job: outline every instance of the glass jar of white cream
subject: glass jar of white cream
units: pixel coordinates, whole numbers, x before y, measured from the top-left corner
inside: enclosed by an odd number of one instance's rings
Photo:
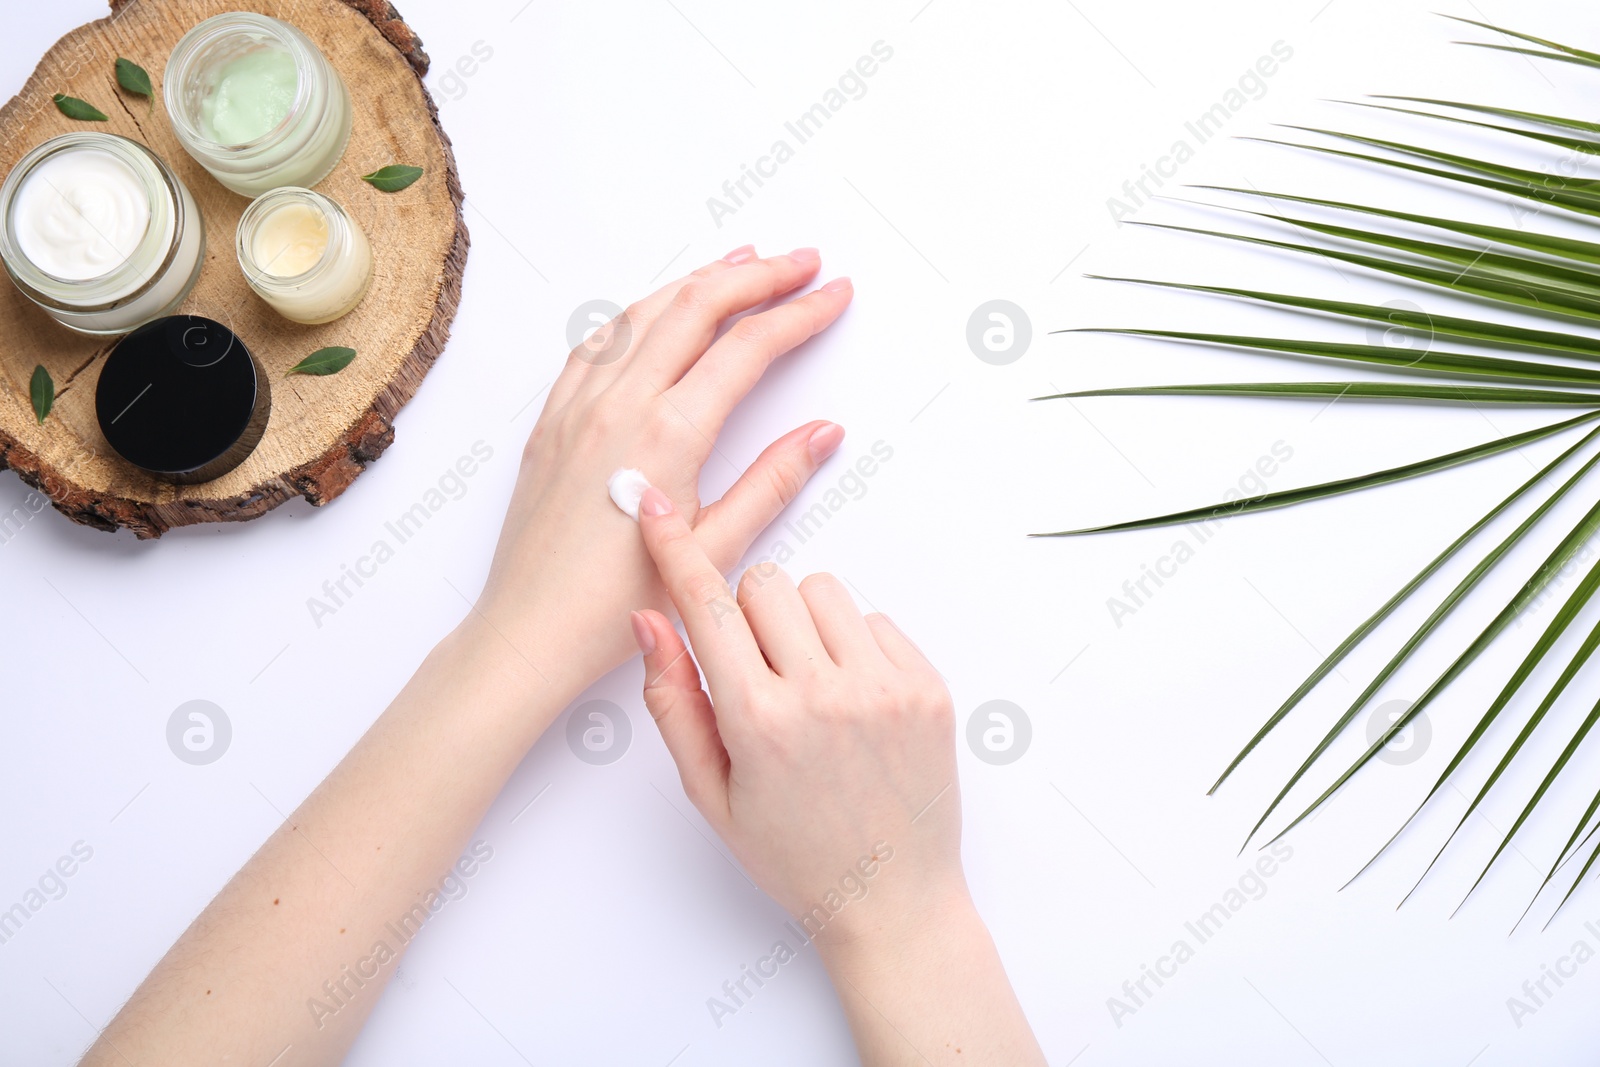
[[[351,129],[351,103],[345,83],[317,47],[296,27],[264,15],[236,11],[205,19],[186,33],[171,53],[163,80],[163,98],[177,138],[189,154],[228,189],[252,197],[279,186],[312,186],[328,175],[344,153]]]
[[[0,260],[21,292],[63,325],[84,334],[119,335],[173,311],[195,285],[204,257],[204,229],[201,213],[186,187],[154,153],[136,142],[116,135],[89,132],[60,135],[34,148],[13,167],[0,190]]]
[[[289,187],[272,190],[253,201],[241,216],[236,233],[236,248],[239,264],[250,287],[285,318],[312,325],[332,321],[351,311],[366,294],[374,270],[369,241],[360,226],[333,200],[309,189]]]

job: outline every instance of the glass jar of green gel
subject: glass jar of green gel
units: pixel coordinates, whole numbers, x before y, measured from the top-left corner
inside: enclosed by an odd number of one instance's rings
[[[163,80],[163,97],[177,137],[189,154],[229,190],[252,197],[279,186],[312,186],[328,175],[344,153],[351,129],[351,102],[346,86],[323,54],[302,32],[287,23],[255,13],[233,12],[206,19],[189,31],[172,51]]]

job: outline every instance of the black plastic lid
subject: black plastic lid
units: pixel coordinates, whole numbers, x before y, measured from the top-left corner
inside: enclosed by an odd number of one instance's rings
[[[96,415],[107,442],[125,459],[148,472],[179,482],[210,480],[238,465],[259,442],[270,406],[270,389],[248,348],[230,329],[211,319],[192,315],[175,315],[151,321],[129,334],[116,345],[101,370],[96,393]]]

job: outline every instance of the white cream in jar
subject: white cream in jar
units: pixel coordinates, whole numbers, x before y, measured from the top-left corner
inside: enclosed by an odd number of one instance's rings
[[[127,138],[101,133],[77,133],[57,137],[33,149],[12,169],[0,191],[0,257],[20,290],[59,322],[82,333],[120,334],[173,311],[197,280],[204,251],[203,222],[191,195],[173,173],[149,150]]]
[[[289,187],[272,191],[254,200],[241,217],[236,234],[236,250],[240,266],[251,288],[284,317],[305,324],[325,323],[345,315],[360,302],[369,287],[374,267],[370,245],[360,226],[331,199],[308,189]]]

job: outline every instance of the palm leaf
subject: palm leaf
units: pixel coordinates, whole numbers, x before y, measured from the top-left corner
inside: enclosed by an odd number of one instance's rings
[[[1413,813],[1380,850],[1354,877],[1359,877],[1386,851],[1439,791],[1480,741],[1501,712],[1591,598],[1600,580],[1600,570],[1591,570],[1584,582],[1566,602],[1492,703]],[[1596,625],[1576,652],[1484,784],[1412,889],[1413,894],[1497,782],[1573,679],[1600,646],[1600,625]]]
[[[1600,302],[1582,290],[1518,279],[1502,272],[1474,267],[1457,271],[1410,263],[1404,260],[1370,256],[1328,248],[1284,242],[1205,229],[1167,224],[1133,222],[1128,224],[1197,234],[1305,253],[1335,260],[1442,288],[1539,311],[1558,312],[1589,319],[1600,319]]]
[[[1511,109],[1431,98],[1385,94],[1372,94],[1374,99],[1385,99],[1433,105],[1556,127],[1596,133],[1600,133],[1600,123]]]
[[[1457,605],[1488,575],[1497,563],[1600,461],[1599,453],[1590,459],[1463,577],[1399,650],[1390,659],[1313,750],[1265,810],[1246,838],[1246,845],[1308,771],[1414,651],[1445,621]],[[1471,662],[1504,627],[1498,615],[1473,646],[1459,657],[1444,680],[1433,687],[1407,711],[1404,721],[1397,719],[1380,739],[1305,811],[1273,838],[1274,842],[1307,817],[1424,708],[1438,690]],[[1548,582],[1550,573],[1542,568],[1525,582],[1522,590],[1501,613],[1506,623]],[[1570,551],[1566,551],[1571,534],[1550,557],[1559,559],[1558,570],[1582,543],[1574,540]]]
[[[1178,524],[1236,514],[1278,508],[1388,484],[1446,469],[1514,449],[1574,427],[1596,421],[1600,414],[1592,412],[1556,423],[1500,438],[1469,448],[1365,475],[1332,481],[1298,489],[1285,490],[1146,519],[1086,528],[1031,535],[1041,537],[1063,537]]]
[[[1458,910],[1482,882],[1494,864],[1510,844],[1512,839],[1524,824],[1556,778],[1567,765],[1571,757],[1600,718],[1600,702],[1597,702],[1581,723],[1567,745],[1562,751],[1525,806],[1478,877],[1473,883]]]
[[[1251,138],[1244,139],[1375,164],[1480,187],[1522,198],[1550,204],[1576,212],[1591,215],[1600,214],[1600,200],[1581,189],[1569,190],[1567,180],[1550,175],[1542,175],[1542,182],[1530,180],[1537,172],[1523,171],[1513,180],[1503,180],[1481,173],[1460,173],[1394,159],[1322,146],[1265,138]]]
[[[1288,506],[1423,476],[1582,426],[1587,433],[1483,515],[1347,636],[1257,730],[1212,786],[1213,793],[1277,725],[1359,644],[1514,503],[1537,490],[1600,435],[1600,371],[1571,363],[1600,358],[1600,242],[1336,200],[1223,186],[1200,187],[1351,215],[1329,222],[1275,211],[1229,208],[1314,235],[1309,243],[1170,224],[1135,224],[1246,243],[1272,254],[1314,255],[1411,285],[1535,316],[1537,325],[1428,314],[1402,305],[1357,303],[1244,288],[1131,278],[1106,279],[1239,299],[1354,323],[1376,323],[1426,339],[1421,349],[1217,332],[1144,329],[1085,330],[1246,349],[1282,358],[1328,360],[1397,372],[1400,380],[1205,383],[1119,387],[1060,392],[1034,399],[1169,396],[1492,404],[1590,408],[1571,418],[1446,454],[1356,477],[1148,518],[1041,535],[1064,536],[1162,526]],[[1380,167],[1411,181],[1434,180],[1520,199],[1586,216],[1600,215],[1600,181],[1570,178],[1436,147],[1310,126],[1288,127],[1346,147],[1251,138],[1366,167]],[[1600,498],[1586,512],[1417,700],[1272,840],[1290,832],[1345,785],[1491,646],[1600,529]],[[1483,581],[1600,463],[1593,453],[1458,581],[1314,747],[1251,830],[1249,841],[1389,679]],[[1378,96],[1395,104],[1360,104],[1398,116],[1512,136],[1588,156],[1600,152],[1600,122],[1424,96]],[[1368,864],[1381,856],[1489,737],[1527,683],[1600,592],[1600,565],[1592,566],[1500,687],[1413,813]],[[1527,747],[1600,648],[1598,622],[1566,663],[1479,789],[1418,885]],[[1470,896],[1542,803],[1600,717],[1597,702],[1545,773],[1466,896]],[[1510,38],[1514,43],[1479,43],[1475,46],[1600,68],[1600,54],[1469,19],[1457,20]],[[1534,898],[1600,834],[1599,790],[1575,824]],[[1438,336],[1508,351],[1503,357],[1433,349]],[[1600,859],[1598,840],[1555,910],[1560,911]],[[1420,227],[1445,235],[1442,241],[1395,228]],[[1461,112],[1442,114],[1403,104]]]
[[[1208,395],[1269,398],[1340,399],[1414,399],[1477,404],[1600,406],[1600,394],[1527,388],[1471,385],[1448,383],[1423,385],[1399,383],[1335,382],[1250,383],[1220,383],[1162,386],[1108,388],[1047,395],[1033,398],[1039,400],[1113,396],[1201,396]]]
[[[1133,336],[1160,337],[1206,344],[1264,350],[1279,353],[1340,360],[1384,366],[1403,372],[1428,372],[1494,379],[1582,385],[1600,383],[1600,370],[1454,352],[1426,351],[1419,355],[1385,345],[1339,342],[1331,342],[1166,330],[1138,329],[1084,328],[1075,332],[1100,332]]]
[[[1540,141],[1575,152],[1592,153],[1600,149],[1600,141],[1548,133],[1468,119],[1459,116],[1443,115],[1416,109],[1353,101],[1345,101],[1352,106],[1367,107],[1402,114],[1406,114],[1448,122],[1457,123]]]
[[[1558,468],[1600,434],[1599,427],[1591,430],[1486,513],[1433,559],[1393,596],[1350,634],[1302,683],[1262,726],[1233,759],[1207,793],[1212,795],[1250,753],[1336,665],[1418,588],[1482,530],[1517,501],[1546,480]]]
[[[1433,315],[1390,305],[1372,305],[1289,295],[1246,289],[1109,276],[1085,275],[1091,278],[1229,296],[1351,319],[1376,321],[1425,333],[1447,335],[1483,344],[1515,347],[1531,355],[1586,358],[1600,357],[1600,339],[1573,333],[1521,328],[1487,321]],[[1058,330],[1051,333],[1075,332],[1070,330]]]
[[[1461,674],[1544,588],[1559,569],[1567,563],[1600,528],[1600,501],[1597,501],[1580,521],[1557,546],[1517,593],[1471,643],[1401,716],[1397,717],[1355,762],[1347,769],[1297,817],[1272,839],[1276,841],[1308,817],[1386,746],[1400,731],[1422,713],[1437,695]],[[1597,454],[1552,500],[1557,499],[1600,458]],[[1512,537],[1519,539],[1526,526]]]
[[[1457,42],[1473,46],[1503,50],[1534,55],[1544,58],[1564,60],[1600,67],[1600,55],[1571,47],[1557,42],[1510,30],[1489,23],[1456,16],[1444,16],[1450,19],[1542,46],[1550,52],[1540,52],[1498,44],[1483,44],[1476,42]]]
[[[1519,247],[1585,263],[1600,264],[1600,244],[1543,234],[1530,230],[1484,225],[1318,198],[1224,186],[1198,185],[1193,187],[1307,204],[1372,215],[1442,229],[1495,244]],[[1281,219],[1299,225],[1295,219]],[[1594,147],[1600,150],[1600,141]]]

